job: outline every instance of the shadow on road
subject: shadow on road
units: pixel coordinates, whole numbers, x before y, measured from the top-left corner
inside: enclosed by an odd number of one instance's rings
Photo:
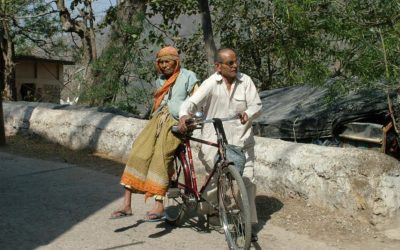
[[[258,195],[256,198],[256,206],[258,218],[257,232],[261,231],[264,226],[267,222],[267,221],[271,219],[271,215],[278,211],[282,209],[283,205],[283,203],[279,200],[273,197],[269,197],[264,195]]]
[[[116,229],[114,232],[119,233],[119,232],[123,232],[130,229],[137,227],[141,224],[145,222],[144,220],[138,220],[135,224],[128,226]]]
[[[158,224],[156,227],[157,228],[164,228],[164,230],[153,234],[151,234],[147,237],[152,238],[159,238],[163,236],[172,232],[175,228],[174,226],[170,225],[164,221],[163,222]]]
[[[139,242],[135,242],[133,243],[120,245],[109,248],[99,249],[102,250],[110,250],[119,249],[131,246],[142,244],[144,244],[144,241],[137,241]]]
[[[184,224],[179,227],[184,228],[189,228],[195,231],[205,233],[209,233],[211,232],[211,228],[207,226],[207,222],[204,215],[200,215],[196,213],[192,213],[194,214],[190,214],[188,219],[186,220]],[[178,227],[171,225],[164,221],[155,226],[158,228],[164,228],[164,230],[156,233],[154,234],[149,235],[149,238],[158,238],[170,233],[175,229]]]
[[[121,197],[121,191],[119,186],[115,184],[115,179],[105,174],[99,173],[67,164],[20,157],[0,152],[0,194],[1,198],[0,211],[0,249],[34,249],[47,245],[85,220],[89,219],[101,209]]]

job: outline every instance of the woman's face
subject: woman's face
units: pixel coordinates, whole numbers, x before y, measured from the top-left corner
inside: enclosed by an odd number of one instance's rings
[[[177,63],[175,60],[164,59],[160,59],[158,62],[159,67],[162,73],[163,74],[167,77],[171,76],[173,73],[176,67]]]

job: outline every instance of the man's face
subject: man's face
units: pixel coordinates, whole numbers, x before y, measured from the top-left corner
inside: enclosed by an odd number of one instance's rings
[[[163,74],[168,77],[172,75],[174,71],[177,64],[178,63],[174,60],[164,59],[160,59],[158,62],[159,67],[162,73]]]
[[[229,79],[233,79],[236,77],[238,70],[238,65],[239,63],[236,54],[232,51],[225,51],[220,54],[221,60],[222,61],[217,63],[217,72],[218,72],[224,77]]]

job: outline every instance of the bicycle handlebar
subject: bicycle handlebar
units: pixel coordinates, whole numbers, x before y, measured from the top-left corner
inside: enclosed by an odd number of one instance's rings
[[[193,128],[191,130],[199,129],[203,127],[201,126],[206,123],[214,123],[216,119],[217,120],[220,120],[221,122],[234,120],[240,118],[240,114],[236,114],[229,117],[223,118],[217,118],[205,119],[193,118],[189,118],[186,122],[186,124]],[[175,125],[171,129],[173,133],[181,134],[181,133],[178,128],[179,127]]]
[[[174,125],[173,127],[172,125],[171,131],[176,134],[180,134],[180,132],[178,128],[178,126]]]
[[[238,119],[240,118],[240,114],[236,114],[229,117],[223,118],[216,118],[206,119],[201,122],[202,123],[209,123],[214,122],[214,119],[218,119],[222,121],[222,122],[227,121]]]

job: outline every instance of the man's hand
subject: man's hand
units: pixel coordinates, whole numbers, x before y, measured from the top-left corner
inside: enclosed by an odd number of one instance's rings
[[[178,128],[180,132],[180,133],[184,134],[186,133],[188,129],[187,124],[187,120],[191,118],[190,117],[189,115],[185,115],[179,118]]]
[[[245,124],[249,119],[247,114],[248,113],[244,112],[239,115],[240,117],[239,116],[241,124]]]

